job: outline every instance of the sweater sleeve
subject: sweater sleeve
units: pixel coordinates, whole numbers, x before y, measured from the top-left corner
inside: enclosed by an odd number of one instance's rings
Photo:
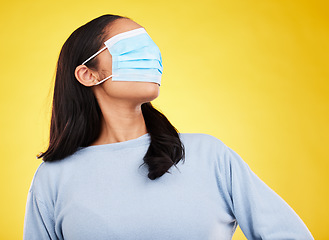
[[[31,189],[28,193],[26,207],[25,217],[24,221],[23,240],[37,240],[41,239],[45,240],[49,239],[53,240],[57,239],[55,232],[55,226],[54,221],[48,211],[46,205],[37,199],[34,193],[33,193]]]
[[[225,145],[224,151],[221,155],[219,165],[222,178],[226,188],[228,201],[234,215],[243,232],[248,239],[267,239],[284,240],[302,239],[304,240],[313,239],[311,234],[303,222],[290,206],[277,194],[271,189],[257,176],[253,173],[249,167],[237,153]]]

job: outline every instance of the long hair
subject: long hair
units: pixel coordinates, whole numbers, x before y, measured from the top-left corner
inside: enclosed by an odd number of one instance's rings
[[[56,161],[61,160],[77,151],[79,147],[86,147],[95,141],[100,134],[100,130],[102,115],[101,110],[95,97],[90,87],[86,87],[78,82],[74,74],[75,68],[90,56],[99,50],[106,39],[106,30],[116,19],[123,18],[129,18],[116,15],[107,14],[96,18],[75,30],[69,37],[64,44],[61,50],[57,64],[52,109],[49,144],[48,149],[36,156],[44,161]],[[150,145],[143,159],[144,163],[148,165],[148,178],[153,180],[165,174],[172,166],[177,164],[181,160],[185,161],[185,151],[177,130],[162,113],[155,109],[150,102],[143,103],[141,107],[147,130],[150,135],[151,139]],[[92,69],[97,69],[97,58],[94,58],[85,65]]]

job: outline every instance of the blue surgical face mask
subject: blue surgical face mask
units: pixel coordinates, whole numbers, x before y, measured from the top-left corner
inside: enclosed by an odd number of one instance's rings
[[[159,49],[150,37],[144,28],[136,29],[121,33],[116,35],[104,42],[105,46],[81,64],[83,65],[90,60],[106,49],[108,49],[112,57],[112,75],[107,77],[94,85],[98,85],[112,77],[112,81],[129,81],[152,82],[156,82],[160,87],[161,83],[162,70],[163,71],[161,54]]]

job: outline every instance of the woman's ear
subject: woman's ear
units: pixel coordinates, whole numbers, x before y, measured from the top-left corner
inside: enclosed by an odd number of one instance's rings
[[[88,87],[93,86],[98,82],[95,75],[94,74],[87,66],[83,65],[80,65],[76,67],[75,72],[75,76],[78,81],[83,85]]]

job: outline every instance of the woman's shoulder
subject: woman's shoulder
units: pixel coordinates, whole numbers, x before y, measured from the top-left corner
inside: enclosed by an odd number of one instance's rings
[[[223,141],[216,137],[212,135],[204,133],[179,133],[180,138],[185,148],[189,148],[189,149],[194,151],[198,150],[199,151],[203,150],[209,152],[207,153],[215,152],[220,154],[225,150],[227,146]]]
[[[71,175],[75,172],[76,166],[74,163],[76,158],[77,153],[75,153],[61,160],[51,161],[42,161],[39,165],[34,173],[33,177],[31,182],[29,191],[32,191],[33,193],[38,195],[46,192],[55,191],[60,183],[67,180],[66,178]]]
[[[204,133],[179,133],[180,138],[183,142],[187,143],[204,144],[213,144],[218,146],[222,146],[222,147],[226,146],[224,142],[218,138],[212,135]]]

